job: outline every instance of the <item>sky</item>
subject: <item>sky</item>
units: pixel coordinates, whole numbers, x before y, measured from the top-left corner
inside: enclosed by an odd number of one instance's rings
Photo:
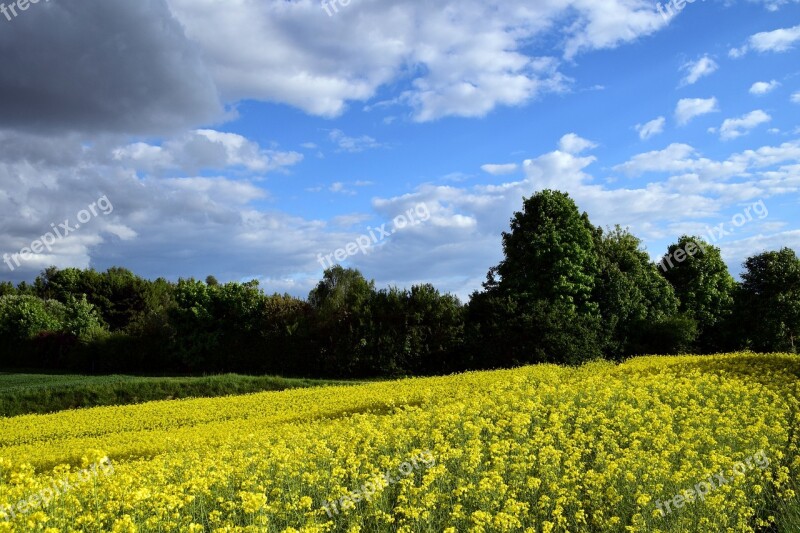
[[[655,261],[683,234],[699,235],[719,248],[736,276],[747,256],[800,243],[800,0],[702,1],[660,4],[646,0],[381,1],[377,0],[42,0],[36,3],[3,1],[0,13],[0,280],[29,281],[49,266],[99,269],[121,265],[148,279],[215,276],[221,281],[259,280],[263,290],[305,297],[333,262],[358,269],[380,287],[430,283],[465,300],[502,258],[501,235],[526,198],[545,188],[567,192],[597,227],[627,226]]]

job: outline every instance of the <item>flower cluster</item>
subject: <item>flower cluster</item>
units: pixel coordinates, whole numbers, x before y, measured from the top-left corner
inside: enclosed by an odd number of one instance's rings
[[[359,489],[354,490],[335,501],[328,501],[322,506],[329,517],[339,513],[339,509],[346,511],[353,508],[362,500],[371,501],[375,494],[382,490],[396,483],[401,479],[393,476],[391,471],[386,471],[383,475],[375,476],[372,480],[368,481]],[[420,462],[427,467],[433,466],[436,463],[430,451],[426,451],[413,458],[408,462],[404,462],[398,466],[399,474],[404,477],[408,477],[420,468]]]
[[[800,358],[794,355],[757,355],[744,353],[709,357],[644,357],[617,365],[599,361],[576,369],[547,365],[509,370],[206,399],[179,400],[0,419],[0,507],[14,505],[66,477],[72,488],[39,509],[0,520],[0,532],[266,532],[305,533],[374,531],[471,533],[601,531],[614,533],[771,530],[788,503],[797,506],[796,483],[800,462],[797,416],[800,410]],[[678,494],[708,473],[729,471],[760,449],[771,462],[706,493],[704,501],[664,516],[654,505],[653,495]],[[105,457],[113,459],[114,474],[77,484],[79,470]],[[372,492],[369,483],[388,472],[402,472]],[[419,468],[410,467],[397,468],[400,458],[417,458]],[[370,494],[370,505],[357,505],[353,487],[359,487],[358,497]],[[329,512],[314,502],[336,502]],[[103,450],[87,457],[86,449]]]

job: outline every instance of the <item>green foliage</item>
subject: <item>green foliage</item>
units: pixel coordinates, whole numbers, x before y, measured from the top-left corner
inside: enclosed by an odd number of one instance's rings
[[[732,348],[729,341],[730,333],[727,327],[733,310],[734,294],[736,284],[721,256],[720,249],[705,242],[700,238],[683,235],[676,244],[671,244],[659,265],[660,271],[673,287],[680,302],[680,312],[693,319],[700,325],[699,335],[696,350],[706,352],[716,352]]]
[[[637,354],[749,349],[796,351],[800,322],[800,261],[790,249],[750,257],[740,287],[730,276],[717,248],[685,235],[667,251],[661,268],[651,262],[639,239],[618,226],[608,231],[595,228],[567,194],[546,189],[525,200],[502,238],[504,257],[488,274],[483,292],[475,292],[467,305],[429,285],[379,290],[357,270],[334,265],[304,300],[285,295],[265,296],[257,281],[221,284],[213,275],[203,280],[145,280],[120,267],[105,271],[47,268],[32,285],[0,283],[0,359],[5,365],[104,373],[148,372],[197,373],[241,372],[307,376],[367,377],[427,374],[545,362],[575,364],[601,357],[617,359]]]
[[[737,323],[744,327],[746,343],[755,350],[764,351],[798,351],[798,336],[800,336],[800,261],[794,251],[788,248],[784,248],[779,251],[765,252],[749,258],[744,263],[745,271],[742,275],[743,280],[736,307]]]
[[[510,233],[502,233],[504,258],[490,275],[489,286],[493,284],[493,272],[501,277],[496,287],[504,294],[511,295],[521,301],[534,301],[562,302],[583,312],[595,312],[597,307],[590,301],[597,274],[597,264],[591,228],[587,218],[581,215],[573,200],[567,194],[555,191],[545,190],[524,201],[522,212],[517,212],[512,219]]]
[[[369,330],[369,302],[375,292],[374,281],[367,281],[358,270],[344,268],[338,265],[325,270],[322,281],[310,292],[308,300],[315,313],[315,335],[320,351],[320,363],[324,372],[329,375],[339,376],[362,375],[369,372],[369,361],[367,337]]]
[[[87,301],[86,296],[82,294],[79,299],[71,294],[67,296],[63,312],[61,331],[72,335],[83,342],[88,342],[103,335],[106,331],[101,318],[95,307]]]
[[[12,283],[8,282],[0,282],[0,297],[16,294],[16,291]]]
[[[149,282],[122,268],[111,268],[102,274],[92,270],[82,270],[71,268],[60,270],[55,267],[49,267],[35,281],[33,287],[35,294],[44,299],[54,299],[66,304],[69,296],[86,295],[87,301],[97,309],[103,321],[112,332],[123,331],[141,316],[152,312],[164,304],[164,280]]]
[[[597,252],[599,269],[593,297],[602,312],[606,354],[614,359],[637,353],[635,345],[643,324],[657,323],[677,315],[678,301],[670,284],[659,275],[646,252],[642,250],[642,241],[618,226],[605,234],[599,227],[594,233],[595,248]]]
[[[670,355],[685,354],[690,352],[698,334],[697,322],[689,317],[680,315],[678,316],[668,317],[654,321],[644,321],[640,323],[632,336],[631,349],[631,354],[649,354]]]
[[[0,296],[0,339],[11,345],[19,344],[32,338],[42,332],[49,331],[57,331],[61,329],[62,323],[60,319],[63,315],[63,306],[53,301],[45,301],[33,296],[22,295]]]
[[[142,377],[119,375],[99,376],[17,374],[0,374],[0,416],[10,417],[31,413],[48,413],[70,409],[112,405],[122,405],[161,400],[197,397],[213,397],[331,385],[343,385],[347,383],[316,380],[292,379],[267,376],[252,377],[233,374],[193,378],[179,377]]]
[[[375,293],[369,301],[369,326],[367,344],[369,356],[369,368],[365,370],[370,375],[394,375],[440,373],[457,364],[453,357],[463,349],[464,308],[458,299],[451,295],[443,295],[431,285],[412,286],[410,291],[393,288]]]

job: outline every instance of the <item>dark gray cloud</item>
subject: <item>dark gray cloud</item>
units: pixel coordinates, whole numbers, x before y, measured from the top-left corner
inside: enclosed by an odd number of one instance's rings
[[[179,22],[173,17],[164,0],[43,0],[9,20],[0,14],[0,127],[58,133],[69,131],[158,135],[216,121],[222,113],[215,85],[193,45],[188,41]]]

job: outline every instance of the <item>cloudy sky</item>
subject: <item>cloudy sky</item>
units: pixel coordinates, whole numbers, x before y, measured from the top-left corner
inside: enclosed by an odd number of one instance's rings
[[[629,225],[654,259],[683,233],[703,235],[720,247],[734,273],[748,254],[784,246],[800,249],[800,0],[704,0],[677,8],[643,0],[404,0],[352,0],[346,5],[308,0],[57,0],[20,7],[6,0],[0,19],[0,253],[13,255],[65,222],[72,230],[26,260],[0,264],[0,280],[30,280],[46,266],[107,268],[122,265],[145,277],[218,277],[221,281],[259,279],[265,290],[305,296],[322,274],[324,258],[367,234],[376,244],[343,260],[383,286],[428,282],[466,298],[501,257],[500,235],[525,197],[547,187],[569,192],[596,225]],[[413,224],[380,238],[409,208],[425,214]],[[88,210],[103,197],[114,208]]]

